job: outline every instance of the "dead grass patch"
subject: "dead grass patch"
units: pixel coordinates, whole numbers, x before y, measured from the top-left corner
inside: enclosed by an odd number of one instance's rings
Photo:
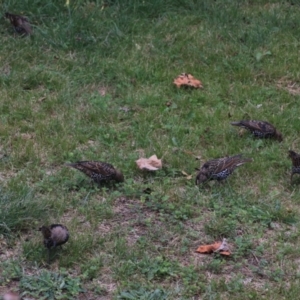
[[[297,82],[289,79],[285,77],[282,77],[284,78],[279,79],[276,84],[277,88],[286,90],[286,91],[295,96],[298,95],[300,95],[300,84]]]

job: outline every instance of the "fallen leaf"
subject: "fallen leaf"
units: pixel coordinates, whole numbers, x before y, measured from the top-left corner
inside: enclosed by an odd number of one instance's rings
[[[158,159],[156,155],[152,155],[151,157],[147,158],[141,158],[138,160],[136,160],[136,163],[139,169],[145,169],[150,171],[154,171],[162,168],[162,163],[161,159]]]
[[[267,52],[257,52],[255,55],[257,62],[260,62],[262,59],[263,58],[268,55],[268,56],[273,54],[269,51],[265,51]]]
[[[181,171],[182,174],[186,176],[188,176],[188,175],[185,171]]]
[[[202,82],[193,77],[191,74],[186,73],[182,73],[176,78],[175,78],[173,82],[178,88],[182,86],[185,86],[197,88],[203,88]]]
[[[199,246],[196,251],[196,252],[203,253],[211,254],[212,253],[221,246],[222,243],[220,242],[216,242],[216,243],[208,245]]]
[[[201,156],[199,154],[198,156],[196,155],[192,152],[187,150],[183,150],[183,152],[194,157],[196,160],[201,160]]]
[[[184,171],[182,169],[181,173],[185,176],[187,180],[191,180],[192,179],[192,175],[190,175]]]
[[[46,98],[46,96],[44,96],[40,98],[36,101],[40,102],[43,102]]]
[[[217,242],[213,244],[200,246],[197,248],[196,252],[201,253],[205,253],[210,254],[215,252],[219,252],[221,255],[230,256],[231,254],[228,244],[225,238],[224,238],[222,242]]]
[[[223,240],[221,244],[214,252],[220,252],[220,254],[225,255],[229,255],[231,254],[230,251],[226,238],[223,238]]]

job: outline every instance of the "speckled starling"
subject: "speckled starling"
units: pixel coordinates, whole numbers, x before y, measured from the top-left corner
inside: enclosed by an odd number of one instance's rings
[[[122,173],[118,170],[114,168],[111,164],[103,162],[97,161],[79,161],[79,162],[68,164],[65,165],[70,166],[82,172],[93,180],[97,183],[100,183],[111,180],[114,180],[118,182],[122,182],[124,181],[124,177]]]
[[[282,134],[271,124],[265,121],[248,120],[241,120],[243,121],[236,122],[232,122],[231,125],[242,127],[248,129],[255,137],[260,138],[273,138],[281,142],[283,139]]]
[[[16,15],[6,12],[5,15],[6,18],[9,19],[14,28],[17,33],[22,34],[28,35],[32,33],[32,30],[29,22],[27,18],[23,16]]]
[[[53,224],[49,226],[50,227],[44,226],[40,227],[38,230],[42,232],[44,239],[44,244],[45,246],[48,250],[48,263],[50,263],[50,249],[54,248],[58,246],[62,245],[67,242],[69,238],[69,234],[68,230],[64,225],[58,224]]]
[[[233,156],[216,159],[214,159],[207,162],[200,168],[199,172],[196,177],[196,184],[200,184],[209,180],[214,180],[221,181],[227,178],[235,169],[236,168],[242,165],[247,162],[251,162],[253,160],[249,158],[243,158],[241,154]]]
[[[292,183],[292,181],[293,175],[297,173],[300,174],[300,154],[297,153],[291,150],[289,150],[289,158],[291,158],[292,162],[292,169],[291,177],[290,179]]]

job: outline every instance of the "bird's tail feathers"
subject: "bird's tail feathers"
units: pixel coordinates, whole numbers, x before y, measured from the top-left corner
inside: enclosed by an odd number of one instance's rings
[[[237,163],[236,167],[237,165],[237,167],[242,165],[248,162],[252,162],[254,160],[251,158],[244,158],[238,163]]]
[[[231,125],[236,126],[242,126],[242,124],[239,120],[238,122],[231,122]]]

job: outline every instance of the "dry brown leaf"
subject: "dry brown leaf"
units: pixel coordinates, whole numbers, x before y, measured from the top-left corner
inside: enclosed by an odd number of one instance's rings
[[[220,242],[215,242],[217,243],[207,245],[199,246],[196,251],[196,252],[203,253],[208,253],[208,254],[212,253],[221,246],[222,243]]]
[[[201,156],[199,154],[198,156],[196,155],[192,152],[187,150],[183,150],[183,152],[194,157],[196,160],[201,160]]]
[[[215,252],[219,252],[221,255],[230,256],[231,254],[226,239],[222,239],[224,240],[221,242],[217,242],[213,244],[200,246],[197,248],[196,252],[202,253],[206,253],[210,254]]]
[[[192,179],[192,175],[190,175],[184,171],[182,169],[181,173],[185,176],[187,180],[191,180]]]
[[[40,97],[37,101],[39,102],[43,102],[46,98],[46,96],[42,96],[44,97]]]
[[[223,238],[223,240],[221,244],[218,248],[218,249],[215,250],[215,252],[219,252],[224,255],[230,255],[230,251],[226,238]],[[226,254],[227,253],[229,254]]]
[[[156,155],[152,155],[151,157],[147,158],[141,158],[138,160],[136,160],[136,163],[139,169],[145,169],[150,171],[154,171],[162,168],[162,163],[161,159],[158,159]]]
[[[178,88],[182,86],[186,86],[196,88],[203,88],[202,82],[193,77],[191,74],[186,73],[182,73],[176,78],[175,78],[173,82]]]
[[[285,77],[282,77],[277,83],[277,87],[283,89],[284,89],[290,93],[290,94],[295,95],[300,95],[300,87],[299,83],[296,82]]]
[[[194,156],[194,153],[191,151],[187,150],[183,150],[183,152],[189,155]]]

